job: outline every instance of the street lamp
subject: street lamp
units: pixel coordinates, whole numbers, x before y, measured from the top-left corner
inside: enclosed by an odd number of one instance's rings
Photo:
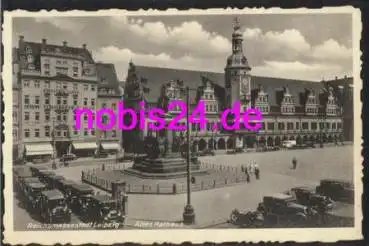
[[[191,176],[190,155],[190,126],[189,121],[190,101],[189,97],[190,95],[190,90],[194,90],[195,89],[190,89],[187,85],[186,90],[186,103],[187,107],[186,118],[186,126],[187,130],[186,134],[187,140],[187,153],[186,157],[187,167],[187,203],[184,209],[183,216],[183,220],[185,224],[193,224],[195,221],[195,212],[193,207],[191,204]]]
[[[56,160],[56,150],[55,133],[55,116],[53,116],[52,119],[52,134],[53,150],[53,158],[52,169],[57,169]]]

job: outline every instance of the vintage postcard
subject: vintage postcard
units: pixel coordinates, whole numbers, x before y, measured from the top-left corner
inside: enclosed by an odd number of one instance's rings
[[[362,131],[360,91],[362,84],[360,77],[360,62],[361,12],[351,7],[283,10],[277,9],[131,11],[112,10],[95,12],[34,12],[18,11],[5,13],[3,42],[5,55],[3,75],[5,111],[5,142],[3,146],[5,182],[5,242],[15,244],[81,244],[88,243],[109,244],[125,242],[150,243],[215,242],[240,241],[256,242],[263,241],[326,241],[362,239],[361,224],[362,165],[361,148]]]

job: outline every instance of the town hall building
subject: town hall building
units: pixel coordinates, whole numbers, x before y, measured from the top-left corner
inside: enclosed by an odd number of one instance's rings
[[[124,92],[124,101],[126,106],[139,109],[138,103],[144,100],[148,109],[157,107],[158,100],[165,95],[171,100],[186,100],[185,89],[187,85],[190,89],[190,112],[197,106],[200,99],[206,103],[206,117],[208,121],[206,129],[200,130],[199,124],[190,125],[191,138],[199,150],[214,149],[253,148],[264,146],[280,146],[284,140],[295,140],[299,145],[309,141],[320,143],[347,141],[352,141],[353,111],[352,89],[353,79],[345,77],[331,81],[311,81],[253,76],[251,72],[252,70],[246,57],[243,52],[243,39],[239,24],[235,23],[232,38],[232,52],[226,60],[224,73],[217,73],[141,66],[130,62]],[[213,124],[219,123],[221,114],[224,109],[231,108],[236,101],[241,102],[241,113],[252,107],[258,108],[263,113],[263,121],[262,128],[256,132],[252,132],[246,129],[242,129],[230,132],[223,129],[213,130]],[[156,134],[147,129],[128,132],[123,132],[123,147],[126,152],[135,152],[135,141],[142,139],[146,136]],[[180,114],[179,108],[170,112],[173,115]],[[172,137],[178,137],[184,133],[177,132]]]

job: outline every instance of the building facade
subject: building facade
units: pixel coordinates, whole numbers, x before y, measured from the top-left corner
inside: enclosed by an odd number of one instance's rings
[[[311,81],[253,76],[247,59],[243,52],[242,45],[242,35],[239,24],[236,22],[232,36],[232,49],[231,54],[226,60],[225,73],[217,73],[172,69],[153,67],[137,66],[130,61],[125,87],[124,99],[128,106],[137,109],[139,101],[145,101],[148,109],[158,106],[159,98],[168,97],[169,101],[178,100],[185,100],[184,88],[187,86],[191,88],[190,95],[190,106],[191,114],[200,100],[205,101],[207,122],[206,129],[200,130],[198,123],[190,126],[193,143],[200,150],[208,148],[220,149],[251,148],[263,146],[278,146],[287,140],[295,140],[299,145],[308,141],[317,142],[331,142],[344,140],[343,127],[348,124],[343,124],[344,117],[342,103],[344,93],[352,93],[352,91],[338,91],[328,83],[320,81]],[[253,133],[244,127],[234,131],[227,131],[219,125],[221,115],[224,109],[231,108],[237,100],[241,105],[241,113],[250,108],[257,108],[262,112],[263,118],[262,129]],[[128,151],[134,150],[135,141],[153,133],[146,129],[145,131],[123,133],[124,148]],[[180,109],[169,110],[174,117],[180,113]],[[346,111],[353,107],[352,102],[346,104]],[[184,133],[173,133],[173,138]],[[184,117],[181,122],[185,122]]]
[[[27,160],[32,160],[36,158],[50,159],[54,154],[58,157],[68,153],[74,153],[79,156],[89,156],[94,154],[98,148],[99,143],[95,129],[88,129],[87,121],[83,120],[82,129],[76,129],[75,125],[76,117],[73,111],[78,107],[88,108],[94,111],[98,108],[98,91],[100,79],[98,73],[97,65],[94,61],[85,44],[81,48],[69,47],[66,41],[61,45],[48,44],[45,38],[40,43],[28,42],[21,35],[14,60],[19,70],[13,69],[17,81],[13,82],[19,89],[19,124],[20,128],[18,134],[21,140],[18,144],[19,156]]]

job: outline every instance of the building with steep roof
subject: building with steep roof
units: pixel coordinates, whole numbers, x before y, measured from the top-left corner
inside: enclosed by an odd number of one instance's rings
[[[190,95],[190,107],[191,113],[201,100],[205,102],[207,124],[206,129],[200,131],[198,124],[191,124],[191,133],[200,150],[207,148],[223,149],[240,148],[252,148],[260,146],[280,146],[284,140],[295,140],[299,144],[309,141],[318,142],[331,142],[343,140],[343,134],[342,93],[353,93],[348,91],[343,92],[334,88],[330,83],[319,81],[312,81],[253,76],[247,59],[243,52],[242,45],[242,37],[238,23],[236,23],[232,37],[232,53],[226,60],[225,73],[218,73],[151,67],[136,65],[130,61],[125,87],[124,101],[126,106],[138,109],[138,103],[144,100],[147,104],[146,110],[157,107],[161,97],[168,97],[170,101],[177,100],[185,100],[184,88],[187,86],[191,88]],[[224,109],[231,108],[237,100],[241,105],[241,113],[252,107],[256,107],[262,112],[263,118],[262,128],[256,132],[251,132],[241,125],[241,130],[227,131],[221,127],[214,131],[214,125],[219,125],[220,117]],[[133,150],[137,139],[141,139],[147,135],[155,134],[147,127],[144,131],[130,132],[123,133],[123,145],[126,151]],[[173,115],[179,115],[180,109],[170,110]],[[346,105],[346,111],[353,107],[352,101]],[[186,123],[184,117],[180,124]],[[346,139],[349,139],[349,134],[345,134]],[[345,78],[344,80],[352,80],[352,78]]]
[[[14,49],[13,56],[14,69],[13,88],[19,88],[19,111],[17,115],[19,124],[18,135],[21,140],[16,145],[17,152],[14,157],[23,157],[28,160],[43,158],[50,158],[55,153],[57,157],[72,152],[79,156],[90,156],[95,154],[101,142],[101,136],[97,134],[96,129],[88,129],[87,120],[83,121],[82,129],[75,129],[76,116],[73,111],[78,107],[90,108],[93,112],[100,108],[100,98],[107,98],[103,90],[108,88],[108,96],[115,100],[119,101],[120,95],[119,86],[114,67],[110,64],[95,63],[90,52],[85,44],[80,47],[70,47],[65,40],[61,45],[48,44],[46,38],[39,43],[26,41],[23,36],[20,36],[17,48]],[[114,147],[118,150],[120,137],[110,138],[115,141]],[[13,122],[15,122],[16,107],[14,105],[13,116]],[[120,132],[114,135],[120,136]],[[13,130],[18,131],[14,126]]]

